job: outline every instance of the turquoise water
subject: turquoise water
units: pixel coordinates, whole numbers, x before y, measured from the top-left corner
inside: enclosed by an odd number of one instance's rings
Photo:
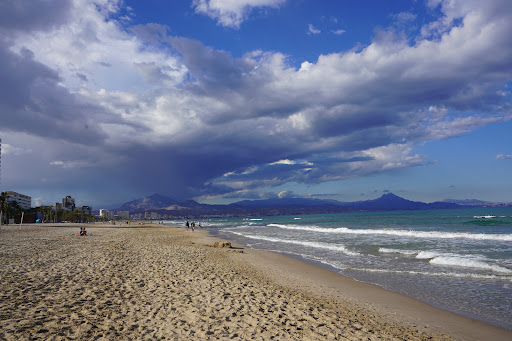
[[[241,242],[249,247],[289,254],[332,269],[343,275],[413,297],[447,310],[512,329],[512,208],[482,208],[477,209],[383,212],[226,219],[203,221],[203,225],[211,228],[214,233],[231,240]]]

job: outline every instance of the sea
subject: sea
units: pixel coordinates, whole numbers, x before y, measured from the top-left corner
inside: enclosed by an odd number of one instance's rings
[[[494,208],[379,212],[235,218],[201,220],[201,224],[216,236],[240,243],[252,248],[281,253],[324,267],[345,276],[415,298],[437,307],[512,330],[512,207]],[[168,224],[182,226],[183,222],[172,221]]]

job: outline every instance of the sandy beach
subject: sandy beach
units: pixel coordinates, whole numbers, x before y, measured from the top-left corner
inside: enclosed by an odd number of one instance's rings
[[[421,302],[343,277],[327,270],[281,255],[249,249],[239,245],[229,248],[214,248],[215,239],[204,230],[189,231],[156,225],[121,225],[45,224],[45,225],[5,226],[0,227],[0,339],[10,340],[119,339],[218,340],[503,340],[512,339],[512,332],[431,307]],[[77,236],[80,226],[86,226],[90,237]]]

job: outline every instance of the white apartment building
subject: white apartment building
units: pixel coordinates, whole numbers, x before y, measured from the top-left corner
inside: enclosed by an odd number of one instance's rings
[[[19,206],[23,208],[24,209],[30,209],[31,207],[31,197],[26,195],[21,194],[13,191],[8,191],[6,192],[7,196],[7,201],[10,202],[17,202]]]
[[[106,217],[108,219],[113,219],[114,217],[114,212],[106,209],[100,209],[99,212],[99,216],[102,217]]]

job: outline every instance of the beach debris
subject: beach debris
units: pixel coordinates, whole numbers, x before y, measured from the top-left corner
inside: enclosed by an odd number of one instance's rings
[[[227,241],[218,241],[216,242],[215,242],[213,246],[217,248],[231,248],[232,246],[231,247],[231,242]]]

